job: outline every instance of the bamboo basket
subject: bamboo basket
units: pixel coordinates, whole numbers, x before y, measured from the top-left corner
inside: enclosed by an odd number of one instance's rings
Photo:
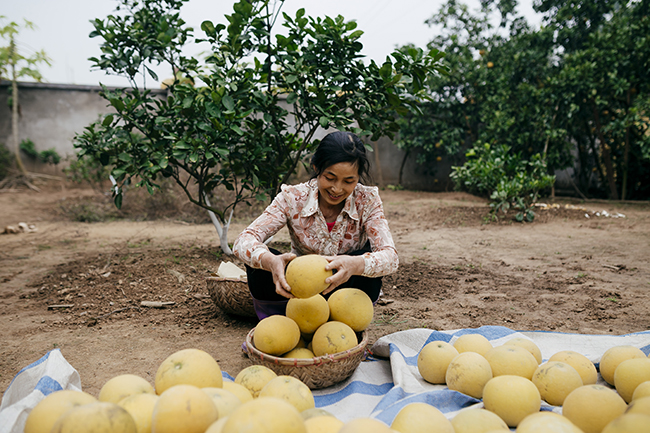
[[[328,387],[341,382],[350,377],[365,357],[369,337],[367,331],[362,332],[359,345],[344,352],[307,359],[285,358],[273,356],[262,352],[255,348],[253,341],[254,327],[248,334],[242,349],[253,362],[269,368],[279,375],[285,375],[292,376],[300,380],[313,390]]]
[[[255,312],[251,295],[246,281],[234,278],[227,278],[212,276],[207,278],[207,287],[211,298],[215,305],[226,313],[246,317],[257,317]]]

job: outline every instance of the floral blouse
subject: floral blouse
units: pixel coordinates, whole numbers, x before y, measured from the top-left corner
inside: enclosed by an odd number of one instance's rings
[[[371,251],[363,255],[365,262],[364,276],[377,277],[394,273],[398,268],[399,260],[384,212],[377,187],[369,187],[358,183],[353,192],[346,200],[343,210],[339,214],[332,230],[328,231],[325,219],[318,205],[318,189],[316,179],[296,185],[282,185],[281,191],[263,213],[240,234],[233,245],[233,253],[252,268],[261,268],[260,257],[269,249],[263,242],[275,234],[286,225],[291,237],[292,252],[297,255],[316,254],[328,256],[343,255],[362,248],[369,239]]]

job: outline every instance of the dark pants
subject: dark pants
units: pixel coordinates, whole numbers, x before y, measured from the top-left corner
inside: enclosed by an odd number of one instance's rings
[[[251,293],[256,313],[259,319],[275,314],[279,314],[284,315],[286,311],[286,305],[288,299],[278,294],[275,290],[275,286],[271,272],[265,270],[252,268],[246,265],[247,278],[249,289]],[[374,304],[379,297],[382,284],[382,277],[377,277],[373,278],[369,277],[354,275],[349,280],[337,287],[334,291],[322,296],[327,299],[333,293],[340,288],[356,288],[362,290],[369,296]],[[371,251],[369,241],[362,249],[346,254],[353,256],[360,255]],[[282,253],[269,247],[270,252],[276,255],[280,255]]]

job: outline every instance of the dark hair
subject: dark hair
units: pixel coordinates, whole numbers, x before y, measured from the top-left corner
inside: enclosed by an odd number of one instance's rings
[[[367,183],[371,181],[369,170],[370,164],[364,144],[358,136],[349,132],[336,131],[327,135],[323,138],[311,159],[311,165],[314,172],[313,178],[317,177],[327,168],[335,164],[343,162],[349,162],[357,165],[359,178],[363,183]]]

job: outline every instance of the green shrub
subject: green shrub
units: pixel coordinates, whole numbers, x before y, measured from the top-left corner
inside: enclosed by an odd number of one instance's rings
[[[531,207],[536,201],[541,191],[550,188],[553,184],[555,177],[547,173],[546,161],[537,153],[528,160],[523,159],[521,154],[512,152],[510,147],[506,145],[491,146],[490,144],[477,142],[473,148],[465,154],[467,159],[464,165],[452,167],[451,177],[457,190],[463,190],[476,195],[487,197],[491,200],[490,206],[495,217],[500,210],[505,216],[510,208],[518,210],[514,218],[520,222],[524,220],[532,221],[535,215]]]
[[[35,145],[32,140],[26,139],[21,141],[20,145],[20,149],[27,155],[31,158],[47,164],[57,165],[61,160],[61,158],[54,148],[46,150],[40,152],[36,150]]]

